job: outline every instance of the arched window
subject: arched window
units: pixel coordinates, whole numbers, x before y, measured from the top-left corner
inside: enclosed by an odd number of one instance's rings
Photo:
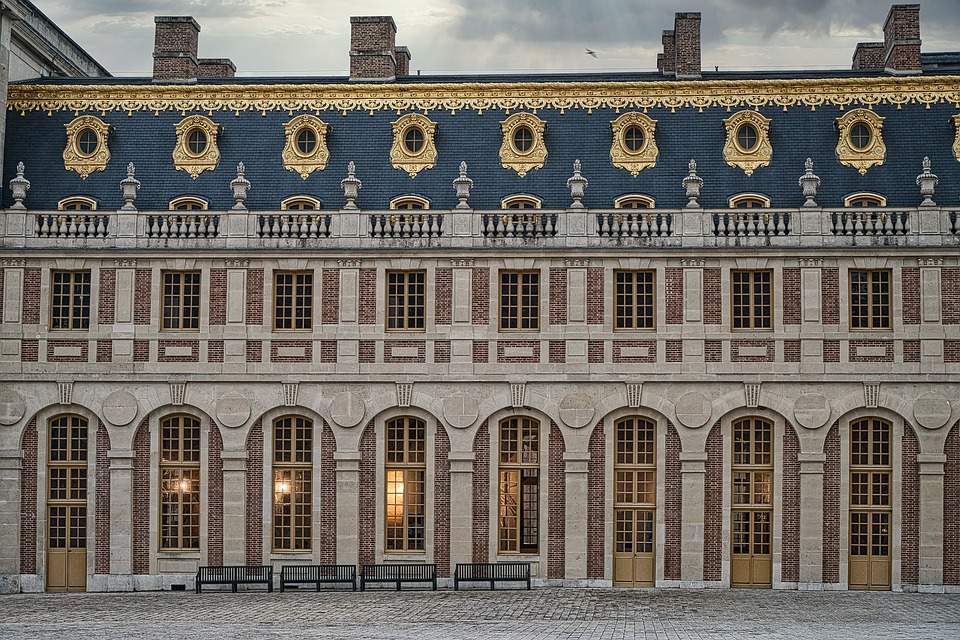
[[[655,201],[652,197],[636,194],[632,194],[618,197],[614,203],[615,208],[622,209],[632,209],[655,208]]]
[[[770,421],[759,418],[744,418],[733,423],[731,479],[733,488],[731,522],[731,587],[772,587],[773,482],[774,472],[773,449],[773,425]]]
[[[629,417],[617,421],[614,469],[614,510],[615,514],[614,553],[614,583],[623,586],[654,586],[656,573],[655,534],[656,510],[656,448],[655,425],[652,421],[637,417]]]
[[[200,198],[195,197],[185,196],[170,201],[169,206],[170,210],[190,211],[191,210],[208,210],[208,202]]]
[[[849,207],[882,207],[886,206],[886,198],[878,194],[865,192],[847,195],[844,200],[844,206]]]
[[[313,421],[297,416],[285,416],[274,421],[273,460],[274,503],[272,520],[273,549],[285,551],[303,551],[312,549],[313,463]]]
[[[501,209],[540,209],[542,202],[540,199],[532,196],[519,195],[517,196],[511,196],[503,199],[501,205]]]
[[[58,210],[97,210],[97,201],[91,198],[82,196],[72,196],[58,201]]]
[[[540,424],[536,419],[525,417],[511,417],[501,421],[499,427],[499,457],[498,472],[499,492],[498,525],[499,553],[537,553],[539,548],[540,456]]]
[[[864,418],[850,423],[850,496],[849,533],[850,539],[848,588],[863,590],[889,590],[891,586],[891,496],[892,486],[891,423],[878,418]]]
[[[390,203],[390,209],[426,210],[430,208],[430,204],[427,199],[417,196],[404,196],[393,199]]]
[[[87,536],[88,422],[83,416],[65,415],[52,418],[49,423],[48,492],[47,508],[48,544],[47,591],[84,591],[86,586],[87,562]]]
[[[771,199],[760,194],[749,193],[732,196],[729,200],[729,208],[769,208],[771,205]]]
[[[320,200],[307,196],[295,196],[286,199],[281,202],[280,210],[320,210],[322,207]]]
[[[186,415],[177,415],[162,419],[160,428],[160,550],[179,550],[200,549],[200,499],[201,429],[199,419]]]
[[[385,478],[386,501],[385,506],[385,552],[421,552],[425,550],[426,484],[426,426],[423,420],[413,417],[402,417],[388,421],[386,425]]]

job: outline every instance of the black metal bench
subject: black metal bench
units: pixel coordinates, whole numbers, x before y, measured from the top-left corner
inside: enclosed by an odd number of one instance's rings
[[[322,584],[335,584],[342,583],[349,584],[356,592],[356,565],[339,565],[329,564],[327,565],[285,565],[281,567],[280,576],[280,593],[284,592],[287,585],[298,584],[315,584],[318,592]]]
[[[201,585],[224,584],[231,584],[232,592],[236,593],[238,584],[266,584],[269,592],[273,592],[273,567],[269,565],[261,566],[204,566],[198,568],[195,585],[197,594],[201,593]]]
[[[489,582],[491,590],[495,589],[495,582],[525,582],[527,590],[531,589],[531,562],[509,561],[511,562],[483,563],[458,563],[455,568],[454,581],[455,590],[459,589],[459,582]]]
[[[397,592],[401,590],[401,583],[419,583],[430,582],[433,590],[437,590],[436,571],[436,564],[394,564],[367,564],[361,566],[360,590],[364,591],[367,583],[395,583]]]

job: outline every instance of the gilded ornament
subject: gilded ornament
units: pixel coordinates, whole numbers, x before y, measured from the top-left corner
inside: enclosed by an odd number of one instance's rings
[[[329,153],[326,142],[326,137],[329,125],[313,115],[305,114],[296,117],[284,124],[285,136],[285,145],[281,155],[284,167],[288,170],[298,173],[305,181],[312,172],[324,170],[329,160]]]
[[[410,177],[414,179],[420,171],[433,168],[436,162],[437,152],[434,141],[434,136],[437,124],[422,114],[411,113],[403,116],[392,123],[393,137],[393,143],[390,150],[390,157],[392,165],[395,169],[407,171]]]
[[[882,138],[882,124],[885,119],[869,109],[854,109],[836,120],[839,132],[838,142],[836,152],[841,164],[856,168],[863,176],[870,167],[882,165],[885,159],[886,148]]]
[[[515,113],[500,123],[503,134],[503,139],[500,151],[502,166],[507,169],[513,169],[523,178],[529,170],[542,168],[548,155],[543,136],[547,124],[531,113]]]
[[[220,158],[220,154],[217,144],[217,137],[220,130],[220,126],[205,116],[199,115],[193,115],[185,118],[176,125],[177,142],[172,154],[175,168],[186,171],[195,180],[203,171],[215,169]]]
[[[613,166],[627,170],[635,178],[642,169],[654,167],[659,153],[655,138],[656,121],[641,113],[631,112],[622,115],[612,122],[613,138],[610,154]]]
[[[104,170],[109,162],[110,156],[108,144],[108,139],[111,126],[94,116],[84,115],[76,118],[66,125],[67,141],[63,154],[64,165],[65,169],[75,171],[85,180],[92,172]]]
[[[768,166],[772,158],[773,150],[769,140],[769,128],[771,120],[752,110],[745,110],[736,113],[723,121],[726,132],[726,140],[723,150],[725,160],[728,165],[742,169],[747,176],[751,176],[755,169]]]
[[[953,149],[954,155],[958,162],[960,162],[960,114],[952,116],[956,132],[955,137],[952,149]]]

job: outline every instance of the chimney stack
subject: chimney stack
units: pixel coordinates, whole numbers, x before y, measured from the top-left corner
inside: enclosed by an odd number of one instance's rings
[[[658,66],[662,65],[661,72],[665,75],[675,75],[676,64],[675,34],[674,30],[664,30],[662,33],[662,38],[663,52],[662,56],[658,56]]]
[[[887,72],[895,74],[919,74],[921,70],[921,45],[919,16],[920,4],[910,4],[908,5],[892,5],[884,26],[884,42],[885,54],[884,67]]]
[[[663,30],[662,35],[663,53],[658,56],[658,69],[663,75],[674,76],[679,79],[701,79],[701,45],[700,32],[701,14],[697,12],[675,13],[675,24],[673,30]]]
[[[878,70],[884,68],[884,62],[885,44],[882,42],[865,42],[857,44],[853,57],[852,70]]]
[[[200,25],[191,16],[157,16],[155,20],[155,40],[153,82],[194,82],[201,77],[235,77],[236,67],[228,58],[197,58]]]
[[[410,56],[409,48],[396,46],[395,39],[397,29],[393,18],[389,16],[367,16],[365,17],[351,17],[350,79],[363,81],[394,80],[397,76],[408,75]]]

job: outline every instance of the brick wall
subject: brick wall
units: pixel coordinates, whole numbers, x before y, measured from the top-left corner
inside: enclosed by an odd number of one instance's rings
[[[136,269],[135,274],[134,317],[134,325],[149,325],[151,322],[152,308],[152,269]]]
[[[657,363],[657,342],[654,340],[618,340],[612,342],[612,359],[614,363]],[[631,349],[639,350],[633,354],[628,354]],[[642,355],[642,349],[646,349],[646,355]],[[628,350],[627,354],[623,353]]]
[[[603,340],[590,340],[588,343],[588,364],[603,364],[605,360],[605,348]]]
[[[883,42],[864,42],[857,44],[854,55],[852,67],[853,70],[864,70],[883,69],[884,66],[885,50]]]
[[[902,456],[901,497],[901,583],[905,585],[917,585],[919,581],[919,514],[920,497],[918,451],[919,445],[917,437],[911,424],[905,421],[901,452]]]
[[[169,362],[194,363],[199,362],[199,346],[200,344],[198,340],[158,340],[158,362]],[[189,347],[191,351],[190,355],[167,355],[166,351],[168,347]]]
[[[247,271],[246,286],[246,309],[245,320],[247,325],[258,326],[264,326],[264,269],[250,269]]]
[[[336,442],[331,428],[324,420],[321,439],[320,498],[320,522],[316,523],[319,528],[320,556],[320,562],[324,564],[335,564],[337,560],[337,487],[336,464],[334,457],[336,449]]]
[[[893,362],[893,349],[894,343],[890,340],[850,340],[848,344],[849,354],[849,362],[854,363],[870,363]],[[858,355],[858,347],[874,348],[879,347],[884,348],[884,355],[874,356]]]
[[[375,506],[377,501],[376,474],[376,438],[372,419],[366,426],[360,440],[359,447],[360,456],[359,471],[359,498],[358,529],[359,561],[360,565],[375,563],[376,559],[376,510]]]
[[[604,297],[604,269],[600,267],[590,267],[587,271],[587,323],[593,325],[602,325],[604,322],[605,309],[606,305]]]
[[[226,324],[227,281],[227,274],[226,269],[210,269],[210,294],[209,324],[212,326],[221,326]]]
[[[376,269],[359,269],[359,276],[358,313],[358,323],[362,325],[365,324],[375,324],[377,319],[376,282]]]
[[[919,15],[920,5],[907,5],[901,4],[892,6],[884,26],[884,43],[886,55],[886,68],[904,72],[914,72],[919,73],[921,69],[920,32]]]
[[[425,363],[426,343],[424,340],[388,340],[384,342],[384,363]],[[403,349],[412,347],[417,349],[416,355],[397,355],[393,353],[395,348]]]
[[[437,566],[437,577],[448,578],[451,574],[450,568],[451,502],[451,492],[449,455],[451,447],[449,437],[441,424],[436,428],[435,449],[434,480],[434,562]]]
[[[245,562],[249,565],[260,565],[263,561],[263,531],[264,509],[263,487],[264,479],[264,430],[259,417],[251,428],[247,438],[246,446],[247,454],[245,484],[246,497],[245,502],[245,523],[246,539]]]
[[[99,363],[107,363],[112,362],[113,345],[111,340],[97,340],[96,345],[96,361]]]
[[[665,498],[664,502],[665,512],[663,516],[665,527],[665,538],[663,542],[664,566],[664,578],[668,580],[679,580],[681,576],[682,532],[682,482],[681,463],[679,458],[681,450],[681,442],[676,427],[668,422],[665,443],[664,477],[663,482]]]
[[[116,285],[116,269],[101,269],[99,276],[99,293],[97,319],[98,323],[104,325],[111,325],[115,323]]]
[[[800,518],[800,484],[798,455],[799,451],[799,439],[793,425],[787,422],[784,429],[782,472],[782,547],[781,558],[782,580],[786,582],[799,582],[799,560],[800,542],[799,538]]]
[[[47,341],[47,351],[46,358],[48,362],[62,362],[87,363],[89,356],[89,342],[86,340],[54,340],[52,339]],[[80,355],[56,355],[56,350],[58,347],[63,348],[80,348]]]
[[[150,358],[150,340],[134,340],[133,347],[133,356],[134,362],[148,362]]]
[[[358,347],[358,355],[359,363],[364,364],[374,364],[376,361],[376,342],[373,340],[360,340]]]
[[[472,526],[473,548],[473,562],[486,562],[490,561],[489,546],[489,534],[490,484],[489,480],[490,462],[489,430],[488,421],[484,420],[480,426],[475,437],[473,448],[475,456],[473,468],[473,515]]]
[[[839,268],[823,268],[821,271],[821,301],[822,299],[821,311],[822,323],[825,325],[838,325],[840,320],[839,277]]]
[[[21,362],[38,362],[39,354],[39,340],[35,339],[25,339],[21,341]]]
[[[472,324],[485,325],[489,324],[490,284],[490,268],[474,268],[472,271]]]
[[[960,340],[946,340],[943,345],[944,351],[944,362],[953,364],[960,363]]]
[[[796,325],[801,324],[802,319],[801,314],[801,293],[800,272],[800,268],[784,268],[782,271],[782,288],[783,320],[783,325]]]
[[[704,537],[704,551],[703,555],[704,569],[703,579],[708,582],[721,580],[722,564],[723,473],[723,441],[719,420],[713,426],[707,438],[706,445],[707,460],[705,466]]]
[[[246,340],[246,362],[251,363],[262,363],[263,357],[263,345],[262,341],[256,340]]]
[[[19,574],[36,574],[38,565],[36,552],[37,546],[37,531],[38,465],[38,438],[36,418],[31,418],[24,431],[21,442],[21,446],[23,454],[20,476],[20,547],[19,551],[20,561]]]
[[[723,306],[721,292],[721,270],[717,268],[708,268],[703,270],[703,321],[705,325],[718,325],[722,323],[723,311]]]
[[[549,325],[567,325],[567,308],[568,304],[567,289],[567,269],[560,267],[551,267],[549,270],[550,292],[549,307]]]
[[[801,340],[784,340],[783,344],[784,362],[789,363],[799,363],[801,360]]]
[[[701,53],[700,24],[701,16],[699,12],[688,12],[686,13],[677,13],[675,17],[674,36],[674,47],[676,56],[675,73],[678,79],[685,78],[701,78]]]
[[[497,341],[497,363],[540,363],[540,342],[536,340],[520,340],[502,341]],[[504,350],[508,347],[523,348],[528,348],[532,349],[532,354],[528,356],[507,356]]]
[[[450,268],[437,268],[435,271],[435,324],[440,325],[449,325],[452,321],[452,288],[453,270]]]
[[[942,318],[943,324],[960,324],[960,268],[943,268],[941,271],[941,296]]]
[[[562,434],[557,424],[551,420],[549,435],[548,503],[548,554],[548,579],[563,579],[565,572],[565,543],[566,539],[565,526],[565,464],[563,458],[565,447]]]
[[[960,421],[950,431],[946,439],[944,450],[947,458],[944,467],[943,540],[943,584],[948,585],[960,585]]]
[[[222,438],[217,424],[211,424],[208,439],[208,499],[206,508],[208,521],[207,558],[207,564],[220,567],[223,563],[223,519],[224,515],[223,486],[224,479],[222,454],[223,448]]]
[[[902,310],[903,322],[906,325],[913,325],[920,324],[920,272],[919,268],[911,267],[904,267],[901,271]]]
[[[823,362],[828,363],[840,363],[840,340],[824,340],[822,346]]]
[[[682,340],[667,340],[665,346],[665,352],[666,362],[671,363],[682,362],[683,358],[683,351]]]
[[[209,340],[207,344],[207,362],[212,363],[224,363],[224,340]]]
[[[340,279],[340,274],[339,269],[323,269],[322,276],[322,301],[321,320],[323,324],[339,324]]]
[[[150,488],[150,461],[151,451],[148,418],[144,417],[137,429],[133,440],[134,457],[132,485],[132,539],[133,573],[137,575],[149,574],[149,534],[150,524],[149,520],[151,495]]]
[[[94,574],[110,574],[110,558],[111,538],[110,534],[111,514],[110,503],[111,499],[110,466],[108,454],[110,447],[109,433],[104,423],[98,421],[98,426],[96,436],[96,464],[95,477],[96,481],[95,504],[95,532],[96,536],[94,570]]]
[[[592,432],[588,446],[590,458],[588,464],[587,483],[588,487],[587,506],[587,579],[600,580],[604,578],[604,569],[606,553],[605,490],[606,471],[604,421],[600,420]]]
[[[704,345],[704,361],[710,363],[718,363],[722,362],[722,341],[718,340],[705,340]]]
[[[22,298],[22,322],[24,325],[35,324],[39,324],[40,320],[40,312],[41,270],[37,268],[24,268]]]
[[[920,356],[920,340],[903,340],[903,361],[906,363],[919,363],[921,359]]]
[[[281,341],[270,341],[270,362],[275,363],[299,363],[308,364],[313,361],[313,340],[283,340]],[[281,355],[279,349],[284,347],[298,348],[303,350],[303,355]]]
[[[562,340],[551,340],[548,345],[549,353],[548,352],[549,363],[554,364],[561,364],[566,362],[566,341]]]
[[[839,422],[835,422],[830,428],[824,441],[824,451],[826,458],[824,466],[823,487],[823,506],[822,510],[823,524],[822,559],[822,579],[824,583],[833,584],[839,583],[839,566],[840,544],[839,526],[840,520],[840,457]]]
[[[684,292],[683,281],[683,269],[679,268],[667,268],[665,271],[664,293],[666,322],[668,325],[675,324],[682,324],[684,317],[684,303],[683,296]]]
[[[449,364],[451,361],[451,342],[448,340],[439,340],[434,342],[434,363],[441,364]]]
[[[489,342],[474,340],[472,345],[473,359],[473,363],[481,363],[485,364],[489,362]]]
[[[337,343],[333,340],[323,340],[320,345],[320,362],[324,364],[333,364],[337,362]]]

